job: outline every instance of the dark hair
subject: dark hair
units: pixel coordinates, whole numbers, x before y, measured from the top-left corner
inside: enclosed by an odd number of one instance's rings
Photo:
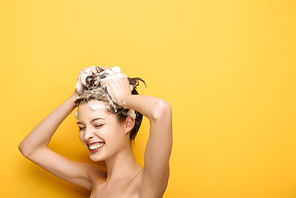
[[[122,122],[123,121],[127,118],[129,110],[122,107],[116,104],[112,99],[107,90],[106,86],[102,85],[101,86],[100,80],[105,78],[109,75],[106,73],[100,74],[104,71],[101,67],[97,66],[95,67],[97,72],[97,73],[94,72],[90,74],[86,77],[85,82],[83,85],[83,89],[79,96],[75,101],[76,105],[87,103],[92,100],[96,100],[104,102],[108,106],[107,110],[111,113],[115,114],[117,117],[118,121]],[[136,116],[135,119],[135,124],[133,128],[130,132],[130,141],[134,140],[137,134],[142,122],[143,116],[140,112],[135,111]],[[145,81],[140,78],[132,78],[128,77],[129,83],[133,88],[131,92],[133,96],[134,95],[138,95],[137,86],[139,85],[139,81],[141,81],[146,85]]]

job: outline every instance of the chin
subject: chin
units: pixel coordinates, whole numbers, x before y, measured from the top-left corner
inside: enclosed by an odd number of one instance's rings
[[[90,159],[95,162],[103,161],[106,160],[101,157],[94,155],[90,155]]]

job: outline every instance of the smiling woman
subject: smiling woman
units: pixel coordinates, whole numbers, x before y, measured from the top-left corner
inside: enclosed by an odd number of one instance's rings
[[[51,113],[20,143],[19,148],[23,155],[41,167],[61,178],[72,183],[83,187],[91,191],[91,197],[142,197],[157,198],[162,196],[167,186],[169,175],[169,161],[172,145],[172,113],[170,105],[164,100],[150,96],[138,95],[136,88],[139,84],[139,78],[127,78],[125,74],[122,74],[119,67],[110,68],[92,67],[84,68],[79,74],[76,86],[76,91],[62,104]],[[79,138],[89,151],[90,158],[94,161],[105,161],[106,169],[94,165],[75,162],[67,159],[59,155],[48,148],[51,138],[62,121],[74,110],[77,105],[78,107],[77,112],[75,113],[80,133]],[[140,127],[143,115],[149,119],[150,123],[150,133],[145,152],[143,168],[136,162],[131,145]]]

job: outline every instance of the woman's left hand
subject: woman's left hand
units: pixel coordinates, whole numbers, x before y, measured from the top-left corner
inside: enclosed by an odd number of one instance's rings
[[[115,73],[110,76],[107,76],[110,78],[101,82],[102,85],[106,85],[109,93],[112,97],[115,103],[119,105],[120,106],[124,107],[125,105],[124,97],[131,95],[131,91],[129,82],[125,74],[121,73]]]

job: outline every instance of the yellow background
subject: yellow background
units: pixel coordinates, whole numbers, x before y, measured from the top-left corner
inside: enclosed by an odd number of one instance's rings
[[[80,198],[88,196],[88,191],[67,183],[51,175],[24,158],[17,149],[19,142],[52,110],[65,100],[74,90],[77,75],[82,67],[93,65],[112,66],[119,65],[128,76],[135,77],[139,76],[146,80],[148,87],[141,86],[139,90],[143,94],[157,96],[170,102],[173,108],[174,143],[171,161],[171,178],[164,198],[245,198],[291,198],[296,197],[296,107],[295,103],[296,67],[296,2],[292,0],[207,0],[186,1],[175,0],[125,1],[113,0],[109,1],[93,0],[1,0],[0,6],[1,44],[0,42],[1,86],[0,108],[1,114],[1,186],[0,197],[7,198],[25,197],[36,198]],[[50,145],[52,149],[73,160],[89,162],[87,151],[79,141],[77,127],[72,113],[58,130]],[[135,144],[135,154],[139,163],[143,164],[144,145],[148,136],[148,123],[145,119]]]

